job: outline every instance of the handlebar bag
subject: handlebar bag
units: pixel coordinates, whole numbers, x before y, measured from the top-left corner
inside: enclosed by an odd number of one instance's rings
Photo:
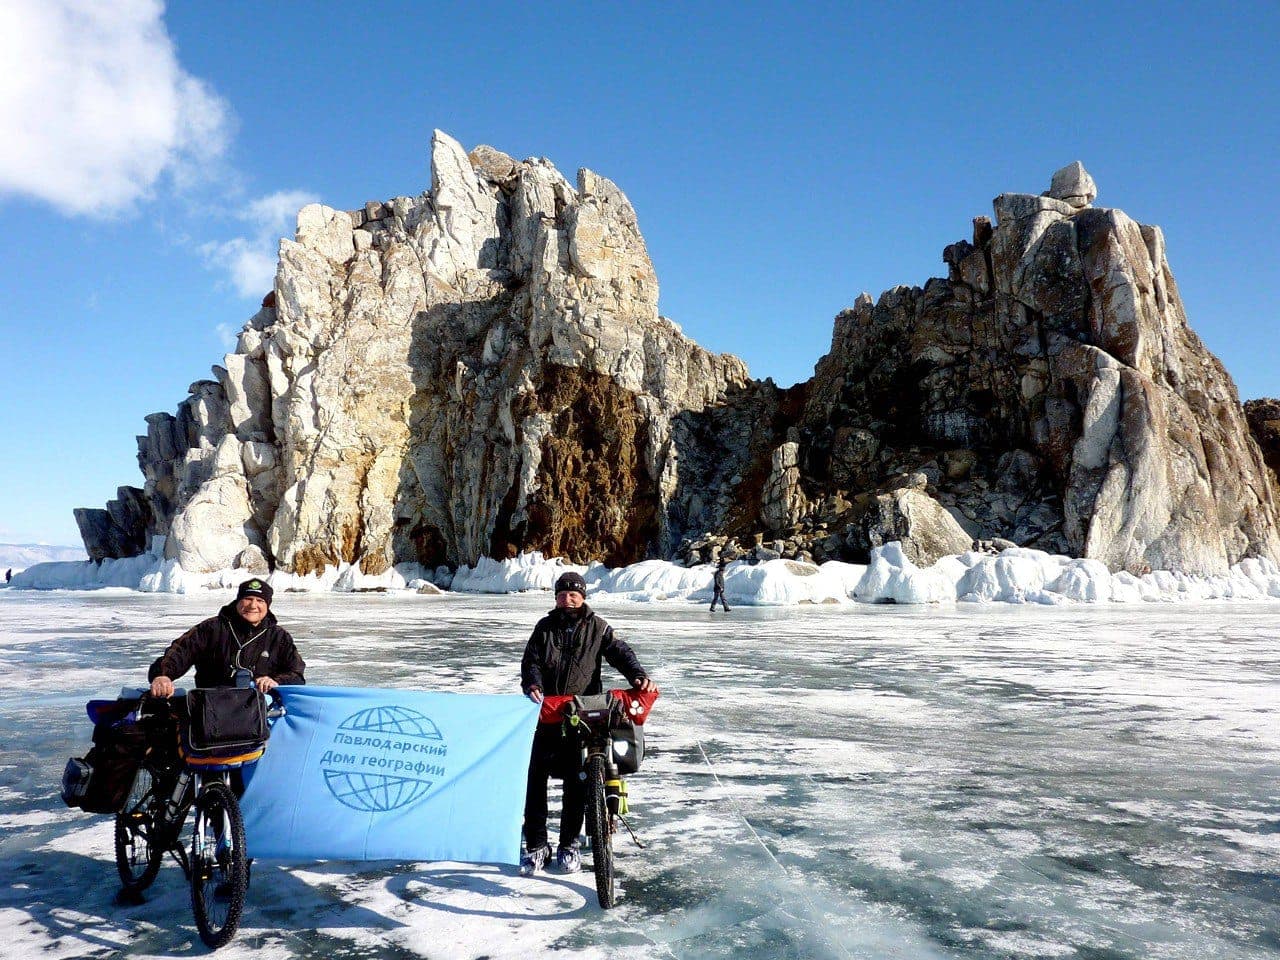
[[[607,714],[613,762],[621,776],[637,772],[643,760],[645,749],[643,722],[644,712],[638,713],[638,724],[629,711],[630,699],[619,692],[611,691],[605,694],[573,697],[573,702],[578,713],[585,716]]]
[[[265,696],[254,687],[241,688],[225,687],[192,689],[186,696],[189,720],[183,746],[188,762],[204,759],[237,760],[250,754],[261,754],[269,735],[269,729]]]
[[[143,725],[136,722],[131,713],[121,716],[121,711],[104,711],[102,718],[94,725],[93,746],[83,758],[71,758],[64,769],[61,788],[62,799],[68,806],[99,814],[115,814],[123,808],[147,750],[147,737]]]

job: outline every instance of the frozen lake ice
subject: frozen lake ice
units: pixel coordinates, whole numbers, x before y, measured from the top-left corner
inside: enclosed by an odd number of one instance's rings
[[[1280,956],[1280,667],[1274,604],[738,608],[712,617],[701,604],[605,602],[598,608],[635,648],[664,691],[647,727],[651,754],[631,785],[635,826],[647,849],[618,844],[621,905],[607,914],[596,906],[590,875],[521,879],[512,868],[438,863],[319,864],[256,868],[241,932],[219,957],[529,957],[553,951],[564,957],[1071,958],[1256,958]],[[231,597],[0,590],[0,827],[0,957],[166,957],[202,954],[180,870],[168,863],[141,905],[117,903],[109,819],[68,811],[56,795],[64,759],[88,746],[84,701],[144,680],[146,667],[168,641]],[[280,594],[273,609],[299,641],[312,683],[489,692],[516,690],[519,656],[533,622],[551,605],[549,595]]]

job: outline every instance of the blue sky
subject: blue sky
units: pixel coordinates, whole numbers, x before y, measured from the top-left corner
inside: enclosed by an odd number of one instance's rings
[[[0,270],[0,541],[78,543],[71,508],[102,505],[120,484],[141,485],[134,440],[150,411],[173,411],[192,381],[206,378],[267,289],[275,238],[292,231],[291,215],[308,198],[345,208],[429,187],[429,134],[438,126],[469,147],[485,142],[517,157],[548,156],[570,178],[583,165],[617,182],[633,201],[661,282],[660,309],[706,348],[741,355],[755,375],[788,384],[807,378],[830,343],[833,316],[859,295],[943,274],[942,247],[964,237],[998,192],[1043,192],[1054,169],[1079,158],[1099,182],[1099,202],[1161,226],[1192,326],[1228,367],[1244,398],[1280,395],[1276,349],[1280,84],[1273,44],[1280,31],[1280,4],[1236,4],[750,4],[649,5],[180,3],[0,0],[0,213],[6,226]]]

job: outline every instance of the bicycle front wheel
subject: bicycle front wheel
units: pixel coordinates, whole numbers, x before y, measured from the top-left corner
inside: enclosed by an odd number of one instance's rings
[[[163,858],[164,844],[160,836],[161,801],[150,771],[145,767],[140,767],[124,807],[115,817],[114,838],[116,866],[125,894],[136,895],[149,887],[156,877]]]
[[[210,947],[215,949],[229,942],[236,932],[242,914],[248,881],[245,835],[243,821],[237,800],[227,785],[220,781],[213,781],[204,786],[195,802],[195,821],[190,861],[192,906],[201,939]]]
[[[591,841],[594,872],[599,903],[603,909],[611,909],[615,902],[611,819],[607,806],[604,783],[605,779],[604,757],[597,755],[589,759],[587,769],[587,823]]]

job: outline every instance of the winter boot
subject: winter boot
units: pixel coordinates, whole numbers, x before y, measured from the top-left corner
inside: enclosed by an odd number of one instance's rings
[[[558,848],[556,859],[556,872],[563,874],[572,874],[581,871],[581,854],[577,842],[566,846],[562,845]]]
[[[551,850],[548,843],[522,853],[519,870],[522,876],[529,876],[544,870],[551,855]]]

